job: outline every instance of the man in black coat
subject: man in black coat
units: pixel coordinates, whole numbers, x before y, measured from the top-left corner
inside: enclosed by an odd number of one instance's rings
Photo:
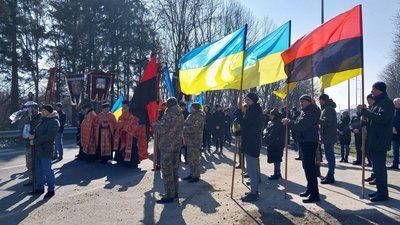
[[[303,199],[303,203],[309,203],[316,202],[320,200],[318,186],[315,159],[319,138],[318,129],[319,131],[319,121],[321,112],[317,105],[312,103],[311,97],[308,95],[302,95],[300,98],[300,106],[302,111],[296,121],[291,120],[288,118],[281,119],[284,126],[288,125],[290,129],[294,129],[296,133],[297,137],[303,156],[303,166],[305,173],[307,181],[307,190],[299,194],[302,197],[308,197],[307,199]]]
[[[399,155],[400,135],[400,98],[397,98],[393,100],[395,108],[393,123],[393,137],[392,141],[393,155],[394,157],[392,166],[389,167],[389,169],[398,169],[399,167]]]
[[[224,131],[225,121],[225,116],[222,110],[222,109],[221,105],[216,105],[216,110],[213,114],[213,120],[212,118],[213,124],[213,129],[215,142],[216,150],[212,153],[214,154],[219,153],[217,154],[222,154],[222,150],[224,141],[224,135],[225,129]],[[219,151],[217,150],[220,149]]]
[[[361,131],[362,133],[362,128],[361,123],[360,116],[357,112],[357,114],[353,115],[350,125],[351,130],[354,134],[354,140],[356,151],[356,159],[357,160],[353,161],[353,165],[361,165],[362,159],[362,136]]]
[[[392,133],[392,123],[394,112],[394,106],[392,100],[389,99],[386,92],[386,84],[382,82],[376,82],[372,87],[371,93],[374,96],[375,104],[369,109],[362,105],[358,105],[357,109],[361,112],[362,116],[366,117],[369,128],[367,134],[367,147],[371,154],[371,158],[373,166],[373,170],[376,180],[377,192],[369,194],[370,200],[373,202],[388,200],[387,172],[386,163],[387,151],[391,149]]]
[[[240,199],[244,202],[249,202],[256,201],[259,196],[258,190],[258,186],[260,178],[260,173],[258,165],[261,146],[262,131],[263,125],[263,117],[262,110],[258,102],[258,96],[254,93],[249,93],[245,98],[245,102],[248,106],[244,116],[241,108],[236,111],[237,120],[241,127],[242,151],[245,157],[246,161],[246,169],[248,174],[250,178],[250,193],[249,193]]]

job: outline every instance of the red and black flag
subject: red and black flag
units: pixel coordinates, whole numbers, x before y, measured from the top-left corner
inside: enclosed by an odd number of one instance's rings
[[[362,74],[362,61],[363,54],[362,39],[363,35],[362,30],[361,5],[359,5],[344,13],[337,16],[298,40],[288,49],[281,54],[285,65],[285,71],[287,74],[289,83],[308,79],[314,77],[319,77],[321,82],[321,89],[332,86],[356,76]]]
[[[156,109],[156,102],[159,98],[159,85],[158,66],[155,55],[153,55],[149,63],[146,68],[143,76],[139,82],[134,92],[134,94],[130,102],[130,111],[139,118],[141,124],[146,124],[150,125],[156,117],[155,113]]]

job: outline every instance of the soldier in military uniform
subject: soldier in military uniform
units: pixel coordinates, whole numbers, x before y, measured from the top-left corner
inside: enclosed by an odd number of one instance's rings
[[[176,98],[171,97],[167,101],[167,108],[161,120],[161,121],[153,123],[153,127],[155,132],[159,135],[159,143],[158,143],[161,154],[161,169],[164,183],[165,193],[164,197],[156,202],[162,204],[173,202],[175,198],[178,198],[179,185],[178,180],[179,159],[180,155],[180,149],[183,144],[183,134],[184,118],[180,109],[177,102]]]
[[[184,126],[184,139],[187,147],[188,153],[188,158],[190,171],[190,175],[182,180],[188,180],[189,183],[198,182],[200,177],[200,150],[202,143],[203,130],[204,126],[205,114],[201,110],[201,106],[198,102],[193,102],[190,108],[190,114],[185,121]]]
[[[31,103],[33,104],[27,107],[32,107],[30,112],[29,113],[26,124],[29,124],[29,134],[33,135],[35,133],[35,129],[38,125],[42,117],[40,112],[39,111],[39,105],[36,103]],[[23,184],[25,186],[30,186],[33,184],[32,181],[33,173],[32,166],[33,162],[32,157],[32,148],[29,144],[29,140],[27,138],[26,140],[26,165],[28,172],[29,180],[28,182]]]

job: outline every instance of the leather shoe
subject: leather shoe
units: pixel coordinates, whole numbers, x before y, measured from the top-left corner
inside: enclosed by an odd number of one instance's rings
[[[310,191],[306,190],[306,191],[300,193],[299,195],[302,197],[308,197],[310,195]]]
[[[45,194],[44,198],[50,198],[54,196],[55,194],[55,192],[53,191],[49,191]]]
[[[322,182],[319,183],[324,184],[331,184],[335,182],[335,179],[333,178],[326,178],[320,181]]]
[[[281,178],[281,175],[273,175],[269,177],[268,180],[277,180]]]
[[[369,184],[372,185],[376,185],[376,179],[374,179],[370,181]]]
[[[361,165],[361,162],[357,161],[353,161],[353,163],[351,164],[356,165]]]
[[[44,190],[42,189],[37,190],[28,192],[28,195],[40,195],[44,193]]]
[[[249,193],[248,194],[241,198],[242,202],[250,202],[257,201],[259,197],[259,194],[255,194]]]
[[[366,182],[369,182],[375,179],[375,177],[372,173],[371,176],[365,179]]]
[[[194,183],[199,181],[199,178],[190,178],[192,179],[188,180],[188,183]]]
[[[173,202],[175,198],[168,198],[162,197],[161,199],[156,201],[156,203],[160,204],[171,203]]]
[[[385,201],[389,199],[389,197],[387,196],[377,195],[374,197],[370,198],[370,201],[373,202]]]
[[[184,177],[186,178],[182,178],[182,180],[189,180],[193,178],[189,175],[190,176]]]
[[[306,199],[301,200],[304,202],[302,203],[311,203],[320,201],[320,198],[318,197],[314,197],[310,196]]]
[[[367,195],[371,198],[375,197],[377,194],[377,192],[372,192],[374,193],[370,193]]]

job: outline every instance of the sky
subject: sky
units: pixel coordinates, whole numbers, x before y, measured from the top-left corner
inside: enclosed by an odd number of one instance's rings
[[[395,17],[400,8],[400,0],[324,0],[324,20],[325,22],[342,13],[351,9],[358,4],[362,5],[363,20],[364,52],[365,96],[370,93],[373,83],[380,80],[379,76],[382,72],[384,68],[391,60],[395,30]],[[254,13],[254,17],[261,18],[266,16],[272,20],[277,28],[289,20],[292,20],[291,41],[293,43],[298,39],[321,25],[321,0],[239,0],[244,6]],[[329,95],[338,105],[337,110],[348,109],[348,82],[346,81],[338,85],[325,89],[325,93]],[[361,102],[361,76],[356,79],[354,78],[350,80],[350,107],[352,108]],[[393,98],[400,96],[390,96]]]

